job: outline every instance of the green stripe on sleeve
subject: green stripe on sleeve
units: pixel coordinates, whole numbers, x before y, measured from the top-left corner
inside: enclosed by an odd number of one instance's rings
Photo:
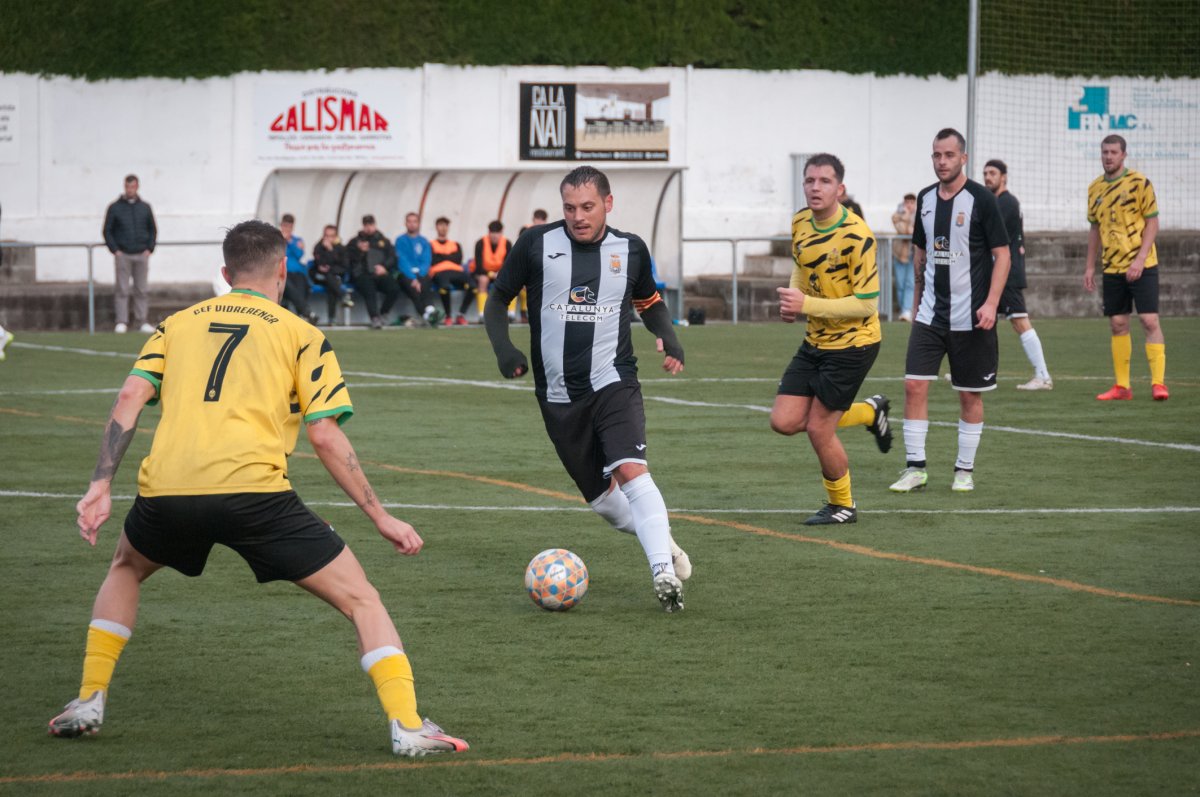
[[[304,417],[305,424],[322,418],[336,415],[339,426],[343,425],[353,414],[353,409],[350,405],[345,405],[340,407],[309,414]]]

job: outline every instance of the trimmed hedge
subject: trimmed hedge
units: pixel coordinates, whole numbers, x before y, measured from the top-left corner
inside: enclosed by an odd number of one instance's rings
[[[95,79],[141,77],[200,78],[246,71],[418,66],[425,63],[492,65],[516,64],[709,67],[755,69],[823,69],[861,73],[955,76],[966,71],[967,0],[842,0],[836,3],[811,0],[542,0],[526,4],[482,0],[144,0],[5,0],[0,18],[0,71],[66,75]],[[1051,69],[1030,60],[1046,47],[984,47],[982,66],[1017,72],[1098,73],[1096,65],[1135,64],[1136,74],[1198,75],[1200,58],[1194,58],[1197,25],[1186,0],[1053,0],[1032,4],[1021,0],[981,0],[984,21],[1000,30],[1077,32],[1078,43],[1055,48],[1063,63]],[[1123,38],[1119,22],[1134,16],[1153,28],[1153,52],[1131,53],[1138,43]],[[1083,12],[1108,21],[1111,35],[1102,41],[1072,23]],[[1181,4],[1177,12],[1163,11],[1172,1]]]

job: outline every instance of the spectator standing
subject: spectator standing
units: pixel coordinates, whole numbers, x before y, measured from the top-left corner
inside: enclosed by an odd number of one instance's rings
[[[474,256],[474,275],[476,282],[476,299],[481,323],[483,319],[483,312],[490,283],[495,279],[512,244],[503,235],[503,223],[496,219],[488,224],[488,233],[476,242]]]
[[[463,254],[461,245],[448,237],[450,222],[447,217],[439,217],[436,221],[437,238],[430,243],[431,253],[431,263],[429,268],[430,290],[436,290],[441,299],[445,316],[445,323],[448,327],[452,324],[464,325],[468,323],[465,315],[471,304],[475,293],[475,287],[473,281],[463,268]],[[453,288],[459,288],[463,294],[457,317],[451,320],[450,295]]]
[[[339,302],[346,307],[354,307],[353,298],[344,289],[348,265],[346,248],[338,238],[336,225],[325,225],[322,238],[314,247],[312,260],[309,267],[309,278],[313,284],[321,286],[326,294],[328,324],[333,325],[336,321],[336,310]]]
[[[892,244],[893,274],[897,306],[899,310],[899,321],[910,322],[914,311],[913,301],[914,295],[913,252],[911,239],[894,239]],[[916,194],[909,193],[904,195],[903,199],[892,217],[892,222],[897,233],[903,235],[912,236],[916,209]]]
[[[362,295],[369,314],[371,326],[375,329],[381,329],[384,325],[384,318],[390,311],[400,294],[401,288],[396,278],[397,270],[396,252],[390,240],[378,230],[374,215],[368,214],[362,217],[363,228],[351,242],[348,248],[348,257],[350,272],[356,288]],[[379,302],[380,294],[384,298],[381,306]]]
[[[294,233],[295,219],[291,213],[282,215],[279,229],[286,242],[286,250],[287,272],[282,303],[285,307],[290,304],[293,312],[312,323],[316,324],[316,314],[310,312],[309,303],[311,288],[308,279],[307,268],[304,263],[304,240]]]
[[[114,303],[116,319],[115,333],[127,333],[129,318],[129,299],[132,291],[134,320],[142,333],[154,333],[154,326],[148,323],[148,274],[149,258],[156,246],[157,230],[152,208],[140,197],[138,176],[129,173],[124,180],[124,192],[107,208],[103,231],[106,244],[115,257]]]

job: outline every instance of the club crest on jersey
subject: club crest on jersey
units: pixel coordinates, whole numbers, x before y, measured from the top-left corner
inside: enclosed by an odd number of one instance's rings
[[[571,303],[582,304],[594,304],[596,299],[596,294],[589,286],[576,286],[571,289],[569,296]]]
[[[934,251],[949,251],[949,238],[946,236],[937,236],[934,241]]]
[[[619,254],[613,253],[610,258],[609,268],[611,273],[620,275],[622,266],[621,262],[621,258]]]
[[[956,223],[956,227],[962,227],[965,222],[965,212],[961,211],[957,214]]]

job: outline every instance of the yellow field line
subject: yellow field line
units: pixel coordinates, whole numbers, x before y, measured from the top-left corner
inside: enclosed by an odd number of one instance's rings
[[[0,785],[157,780],[176,778],[209,779],[227,777],[262,777],[303,774],[346,774],[376,771],[456,767],[510,767],[565,763],[602,763],[650,760],[668,761],[766,755],[794,756],[888,752],[961,751],[984,749],[1001,749],[1174,741],[1200,738],[1200,729],[1152,733],[1081,736],[1042,736],[954,741],[901,741],[817,746],[808,745],[780,748],[756,748],[711,750],[687,750],[641,753],[568,753],[547,756],[492,759],[467,756],[419,761],[394,761],[331,765],[298,765],[256,768],[203,768],[176,770],[145,770],[126,772],[82,772],[8,776],[0,777]]]
[[[885,551],[866,546],[829,539],[775,530],[755,525],[685,513],[672,513],[673,518],[710,526],[720,526],[756,535],[825,546],[837,550],[870,558],[936,567],[1015,581],[1034,583],[1104,597],[1179,606],[1200,607],[1200,601],[1119,591],[1069,580],[956,562],[946,560]],[[538,487],[522,483],[455,471],[413,468],[375,461],[363,460],[364,465],[403,474],[450,478],[497,486],[577,504],[585,503],[578,495]],[[57,420],[103,426],[105,422],[68,416],[50,416]],[[48,417],[43,414],[0,407],[0,412],[28,417]],[[297,451],[293,456],[299,458],[316,459],[315,454]],[[153,430],[138,429],[148,433]]]
[[[1106,597],[1183,606],[1200,607],[1200,601],[1124,592],[1068,580],[955,562],[946,560],[885,551],[861,545],[806,535],[779,531],[759,526],[687,513],[671,513],[671,518],[712,526],[721,526],[756,535],[824,546],[852,554],[878,559],[937,567],[1005,579],[1035,583]],[[377,462],[363,462],[367,465],[400,473],[448,477],[501,486],[576,503],[584,503],[580,496],[535,487],[517,482],[507,481],[452,471],[421,470]]]

